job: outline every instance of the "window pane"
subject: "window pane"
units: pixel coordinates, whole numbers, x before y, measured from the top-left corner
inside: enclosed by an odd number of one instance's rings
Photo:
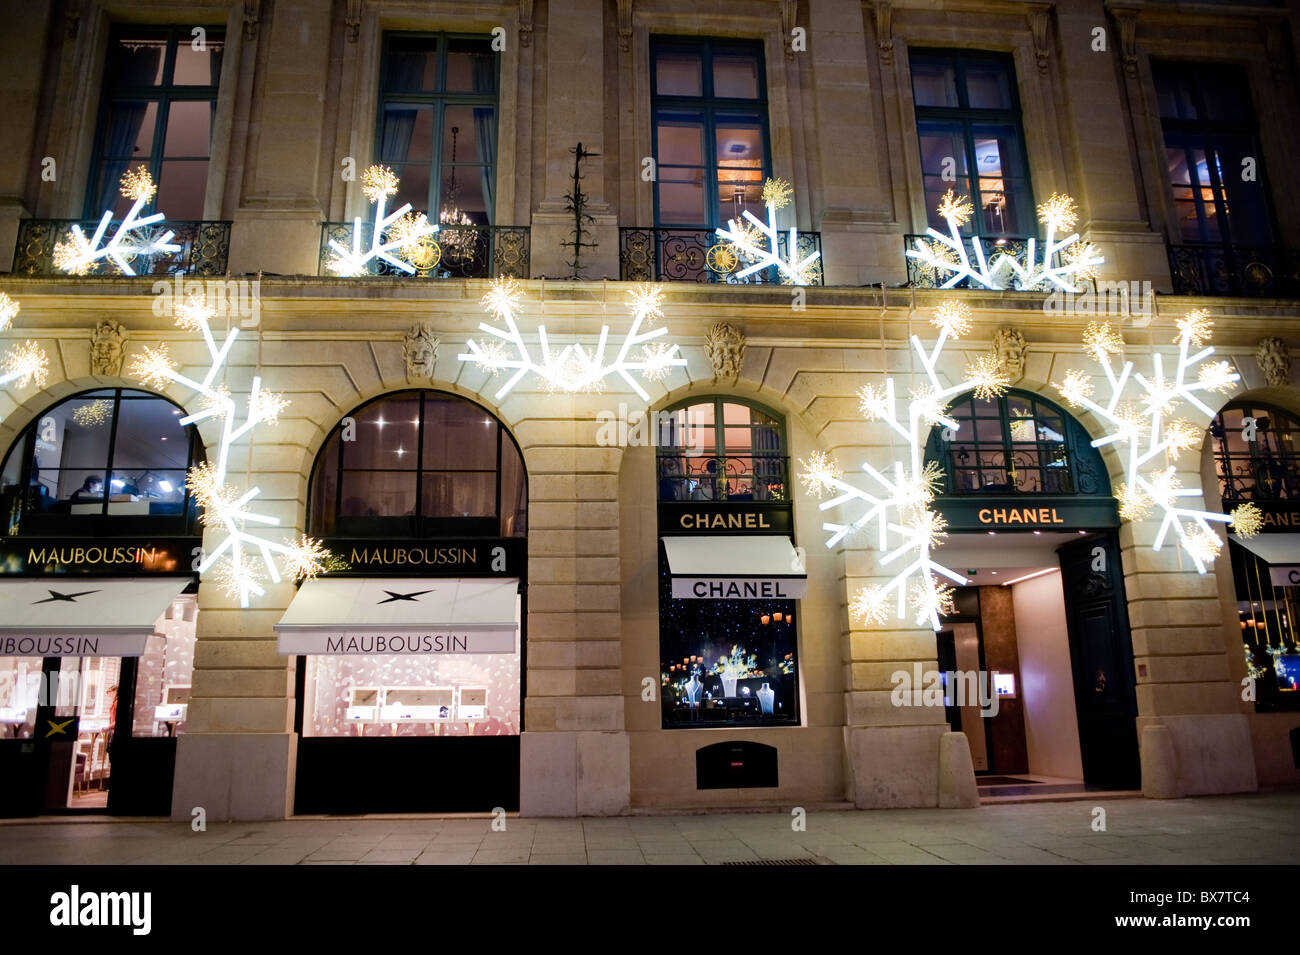
[[[170,161],[162,163],[158,179],[158,191],[154,200],[154,208],[173,220],[201,220],[203,216],[208,164],[206,160],[192,161]]]
[[[960,126],[954,124],[918,123],[922,169],[924,174],[940,176],[946,173],[965,178],[967,171],[966,154],[962,132]]]
[[[501,536],[526,536],[527,486],[520,454],[513,442],[503,429],[499,429],[501,448]]]
[[[705,201],[702,170],[667,167],[660,167],[659,200],[659,218],[661,222],[693,225],[706,222]]]
[[[425,399],[424,468],[428,470],[485,469],[495,472],[497,463],[498,425],[489,414],[464,401],[452,398],[442,399],[430,396]]]
[[[657,138],[658,162],[662,164],[703,165],[704,161],[703,143],[704,139],[704,125],[702,121],[671,115],[660,115],[657,125]]]
[[[110,85],[117,88],[126,88],[146,86],[156,86],[162,83],[162,76],[165,60],[166,41],[162,38],[122,37],[115,41],[109,54],[107,74]]]
[[[430,207],[429,192],[431,166],[426,163],[409,163],[407,164],[393,164],[392,168],[399,179],[398,193],[391,200],[388,209],[399,209],[403,203],[409,203],[414,211],[428,211]]]
[[[210,152],[211,125],[213,101],[203,101],[173,102],[170,107],[164,142],[164,157],[207,157]]]
[[[453,92],[494,93],[497,87],[497,58],[491,47],[491,39],[454,38],[448,40],[448,59],[446,73],[446,91]]]
[[[356,422],[356,440],[341,442],[344,468],[415,469],[417,456],[419,416],[419,399],[404,395],[375,402],[352,414]]]
[[[660,51],[655,58],[656,80],[656,93],[662,95],[675,95],[698,96],[702,95],[702,68],[699,54],[686,52],[676,52]]]
[[[442,158],[444,162],[478,162],[484,158],[479,142],[490,149],[490,141],[494,127],[494,119],[492,110],[487,110],[482,118],[487,127],[486,136],[480,135],[476,127],[472,108],[467,106],[449,106],[445,107],[443,133]]]
[[[114,451],[114,470],[129,469],[142,472],[148,469],[183,469],[188,465],[189,437],[186,427],[179,424],[180,417],[174,414],[175,406],[163,399],[123,399],[120,403]]]
[[[133,713],[132,735],[138,737],[165,737],[182,735],[185,730],[192,682],[197,617],[196,596],[185,594],[176,598],[155,624],[155,632],[148,637],[145,653],[138,661]]]
[[[959,105],[957,97],[955,67],[949,63],[925,60],[913,60],[911,69],[915,106],[921,106],[955,108]]]
[[[383,85],[387,91],[413,92],[434,91],[437,87],[437,39],[430,37],[416,37],[394,36],[389,38],[383,69]]]
[[[191,42],[181,42],[177,45],[173,81],[174,85],[218,86],[219,81],[224,43],[221,39],[214,39],[210,34],[204,44],[206,49],[202,51],[195,50]]]
[[[154,102],[119,102],[110,107],[106,124],[102,150],[105,158],[114,159],[147,159],[152,153],[156,125],[158,104]]]
[[[969,107],[979,109],[1013,109],[1013,102],[1010,77],[1006,68],[1000,65],[971,63],[967,65],[965,70],[966,88]]]
[[[757,56],[751,55],[721,54],[713,57],[714,96],[728,98],[744,98],[753,99],[759,97],[759,65]]]
[[[433,123],[433,107],[402,104],[384,106],[379,145],[379,162],[389,164],[410,161],[427,163],[432,157]]]
[[[415,515],[416,471],[344,471],[342,481],[341,518],[369,517],[405,517]]]
[[[49,685],[42,675],[43,659],[39,657],[0,657],[0,720],[11,738],[33,739],[37,707],[41,700],[42,688]]]
[[[716,141],[716,158],[719,165],[761,170],[763,158],[762,132],[758,121],[747,122],[731,121],[719,121],[715,131]]]
[[[425,472],[422,477],[422,512],[425,517],[441,518],[452,517],[495,517],[497,513],[497,479],[494,454],[493,469],[490,473],[474,472]]]

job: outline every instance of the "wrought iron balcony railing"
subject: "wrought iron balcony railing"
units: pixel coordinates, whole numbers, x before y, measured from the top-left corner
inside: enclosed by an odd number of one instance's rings
[[[740,455],[693,454],[688,449],[661,450],[658,455],[659,501],[787,501],[789,460],[787,456],[759,453]]]
[[[1175,294],[1211,296],[1245,297],[1300,298],[1300,252],[1272,247],[1227,246],[1219,244],[1167,245],[1171,275]]]
[[[766,285],[782,285],[781,273],[774,267],[767,267],[742,278],[736,275],[748,265],[743,256],[736,256],[730,245],[723,243],[712,230],[681,228],[619,228],[620,279],[626,281],[651,282],[656,281]],[[798,237],[798,254],[801,259],[821,249],[820,232],[799,232]],[[811,284],[824,285],[820,258],[810,270]],[[783,258],[789,258],[789,232],[780,232],[779,251]]]
[[[403,276],[438,279],[447,278],[488,278],[507,277],[525,279],[530,278],[530,231],[528,227],[508,226],[441,226],[437,233],[396,252],[397,256],[415,267],[415,273],[408,273],[378,259],[371,260],[366,274]],[[317,274],[331,276],[337,274],[327,265],[335,255],[330,243],[335,242],[347,249],[352,249],[354,222],[323,222]],[[375,224],[362,221],[363,248]]]
[[[157,234],[170,230],[174,235],[170,242],[182,247],[178,253],[163,253],[151,256],[133,255],[128,251],[124,256],[136,275],[167,275],[181,273],[192,276],[224,276],[228,268],[231,221],[188,221],[166,220],[150,228]],[[85,237],[93,237],[100,220],[51,219],[25,219],[20,223],[13,267],[14,274],[33,275],[67,275],[54,264],[54,246],[67,240],[73,225],[79,225]],[[86,275],[91,276],[110,276],[120,274],[120,270],[111,262],[100,260]],[[105,234],[111,235],[119,223],[113,222]]]
[[[916,249],[917,240],[933,245],[939,245],[927,235],[904,235],[904,253],[909,285],[916,288],[943,288],[948,280],[952,277],[952,273],[940,270],[906,254],[910,250]],[[1001,236],[997,237],[978,237],[982,244],[985,261],[992,267],[994,257],[1004,254],[1023,262],[1028,249],[1028,236]],[[978,258],[973,245],[974,236],[963,236],[969,262],[976,263]],[[971,288],[971,282],[967,277],[946,288]],[[956,252],[948,248],[949,253],[956,260]]]

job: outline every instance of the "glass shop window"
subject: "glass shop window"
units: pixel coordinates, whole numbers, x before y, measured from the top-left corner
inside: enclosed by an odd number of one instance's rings
[[[44,688],[47,684],[42,672],[44,659],[37,657],[0,657],[0,738],[33,738],[37,707],[41,700]]]
[[[785,452],[783,424],[769,412],[747,404],[718,398],[679,406],[658,415],[658,455],[659,501],[787,501],[788,457]]]
[[[1002,397],[986,400],[969,395],[956,401],[948,414],[961,425],[953,437],[944,443],[947,459],[944,463],[951,483],[949,493],[1028,493],[1073,494],[1078,492],[1067,444],[1067,418],[1060,408],[1025,393],[1010,392]]]
[[[1300,605],[1300,586],[1274,586],[1268,564],[1245,547],[1230,539],[1228,543],[1247,674],[1254,682],[1256,712],[1300,711],[1300,648],[1296,627]]]
[[[461,656],[410,655],[397,657],[347,656],[311,656],[306,659],[303,735],[314,737],[514,736],[520,732],[520,658],[517,645],[514,653],[472,654]]]
[[[211,154],[212,134],[224,46],[224,31],[207,27],[201,43],[189,26],[146,28],[122,26],[115,29],[110,39],[103,85],[104,90],[85,214],[97,219],[105,209],[112,209],[118,219],[128,211],[133,201],[119,194],[119,180],[128,169],[146,168],[159,190],[144,209],[163,212],[171,220],[201,220]]]
[[[746,211],[763,216],[761,193],[765,177],[769,174],[767,101],[761,44],[717,39],[652,37],[652,114],[657,174],[655,184],[656,221],[657,225],[716,229]]]
[[[121,533],[198,534],[196,507],[186,488],[187,470],[205,459],[196,428],[178,423],[185,412],[166,398],[131,389],[102,389],[67,398],[33,420],[13,444],[0,471],[0,501],[7,534],[54,535]]]
[[[388,33],[384,39],[376,161],[393,169],[401,182],[390,209],[409,202],[414,210],[426,210],[442,229],[491,225],[493,221],[497,149],[498,54],[492,50],[492,38],[434,34]]]
[[[145,653],[137,661],[133,714],[132,735],[138,737],[178,736],[185,732],[193,675],[196,639],[197,597],[192,594],[182,594],[175,599],[155,624],[154,633],[148,637]]]
[[[1036,226],[1013,62],[1009,56],[956,50],[916,50],[910,54],[913,93],[919,140],[926,209],[930,226],[946,234],[947,226],[936,210],[942,197],[949,189],[970,198],[976,214],[965,228],[974,235],[1035,235]]]
[[[442,392],[413,390],[389,394],[358,409],[337,425],[317,458],[311,479],[310,534],[328,537],[387,538],[526,536],[526,477],[520,452],[512,437],[490,413],[466,399]]]

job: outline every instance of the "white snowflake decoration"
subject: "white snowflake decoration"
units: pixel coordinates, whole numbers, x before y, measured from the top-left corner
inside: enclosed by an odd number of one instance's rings
[[[122,175],[120,190],[125,197],[135,199],[132,206],[106,244],[104,238],[112,221],[113,210],[105,211],[92,237],[88,240],[78,224],[72,225],[68,240],[55,246],[54,264],[63,271],[78,275],[87,274],[101,260],[110,260],[126,275],[136,275],[130,264],[136,257],[149,257],[165,253],[172,254],[181,251],[181,246],[170,241],[175,234],[169,229],[150,231],[149,227],[164,220],[164,215],[160,211],[140,218],[139,212],[155,193],[156,188],[147,169],[131,169]]]
[[[820,257],[820,251],[814,251],[802,259],[798,258],[798,230],[792,226],[789,233],[788,259],[780,255],[779,234],[776,225],[776,211],[790,203],[791,191],[789,185],[780,179],[768,179],[764,186],[763,195],[768,220],[765,224],[746,209],[742,216],[749,221],[753,228],[747,227],[738,219],[729,220],[727,228],[716,229],[718,237],[734,246],[751,264],[736,273],[736,279],[742,279],[765,268],[775,267],[781,275],[783,283],[803,286],[811,283],[814,264]],[[760,236],[765,241],[761,244],[757,241]],[[754,236],[753,229],[757,230],[759,236]]]
[[[1028,238],[1025,263],[1000,250],[991,260],[987,258],[980,236],[971,237],[970,244],[976,260],[972,262],[959,228],[971,218],[972,210],[968,197],[956,197],[950,189],[937,209],[949,228],[946,236],[931,228],[927,229],[931,244],[919,237],[906,255],[939,272],[953,273],[940,287],[948,290],[964,280],[992,290],[1013,288],[1023,290],[1054,287],[1065,292],[1076,293],[1082,291],[1073,281],[1093,276],[1104,260],[1091,244],[1083,242],[1074,231],[1059,240],[1057,232],[1071,230],[1077,219],[1074,201],[1068,196],[1054,194],[1037,208],[1039,220],[1045,225],[1045,240],[1040,248],[1036,238]]]
[[[197,569],[201,575],[216,566],[214,578],[229,597],[239,599],[241,606],[248,607],[251,595],[263,596],[262,580],[267,576],[277,584],[282,578],[272,554],[282,555],[288,575],[297,578],[313,577],[323,569],[322,561],[330,556],[317,542],[305,536],[293,543],[282,543],[248,532],[246,524],[278,526],[279,518],[249,509],[252,501],[261,493],[258,487],[242,490],[225,484],[232,445],[260,423],[274,423],[288,403],[281,395],[263,390],[260,377],[253,377],[242,424],[236,422],[238,408],[230,392],[218,381],[239,332],[232,327],[218,346],[209,324],[214,313],[207,305],[198,300],[178,306],[177,326],[201,331],[211,362],[202,380],[195,381],[176,369],[164,346],[148,347],[132,361],[128,374],[159,388],[169,381],[185,386],[201,398],[202,409],[178,420],[183,426],[219,416],[223,421],[216,461],[192,468],[186,483],[201,509],[204,526],[226,531],[219,545],[203,556]],[[258,557],[266,572],[258,566]]]
[[[939,616],[951,608],[951,589],[936,578],[943,577],[961,586],[967,579],[933,559],[933,551],[943,540],[945,520],[930,507],[940,472],[924,462],[924,448],[932,428],[939,423],[955,434],[960,424],[945,412],[949,398],[972,389],[993,396],[1006,389],[1006,376],[982,363],[967,366],[967,378],[945,387],[935,368],[945,344],[970,329],[969,310],[963,305],[947,301],[935,313],[940,336],[928,352],[915,334],[910,338],[929,383],[911,392],[904,415],[900,418],[894,378],[887,378],[882,389],[868,385],[859,391],[860,406],[867,420],[884,420],[905,442],[907,456],[882,473],[866,461],[860,467],[878,489],[868,492],[843,479],[834,460],[815,454],[800,476],[805,487],[814,492],[839,492],[819,505],[822,512],[858,500],[866,509],[850,523],[824,523],[822,528],[830,533],[825,546],[832,547],[854,532],[875,521],[880,569],[906,561],[886,585],[862,588],[851,602],[851,612],[869,623],[885,624],[891,603],[897,607],[896,619],[904,620],[910,597],[917,624],[939,629]]]
[[[372,261],[383,261],[408,274],[415,274],[416,267],[394,254],[398,250],[415,246],[423,239],[438,232],[439,226],[420,215],[405,229],[394,230],[395,234],[385,242],[385,232],[412,210],[409,202],[385,216],[385,208],[388,197],[397,193],[399,180],[387,167],[376,165],[367,168],[361,177],[363,194],[376,206],[372,233],[368,247],[362,248],[362,222],[360,217],[355,217],[352,232],[352,244],[350,249],[333,239],[328,243],[335,256],[326,263],[326,267],[341,277],[354,277],[364,274]]]
[[[45,351],[34,341],[28,340],[21,345],[10,349],[0,358],[0,387],[14,382],[17,388],[22,389],[34,384],[38,387],[44,387],[48,377],[48,358]],[[20,309],[20,303],[5,293],[0,291],[0,332],[11,327]]]
[[[629,300],[633,321],[612,360],[608,359],[610,327],[603,324],[596,345],[590,350],[580,343],[572,343],[553,351],[544,325],[537,326],[541,357],[534,359],[514,317],[523,296],[520,286],[512,279],[496,279],[481,302],[505,327],[480,322],[479,329],[498,340],[482,342],[471,339],[467,342],[468,351],[457,356],[460,361],[473,362],[495,376],[507,368],[515,371],[493,396],[498,401],[530,372],[537,375],[547,389],[574,392],[603,390],[605,379],[617,374],[644,400],[649,401],[649,395],[631,373],[638,372],[649,381],[661,380],[670,367],[684,367],[687,363],[676,344],[646,344],[668,333],[663,326],[643,333],[640,328],[661,316],[662,289],[658,286],[640,286],[633,291]],[[631,357],[632,349],[645,345],[639,358]],[[513,346],[515,358],[505,346]]]
[[[1109,323],[1090,323],[1084,337],[1085,347],[1102,369],[1111,395],[1104,405],[1092,399],[1093,380],[1080,370],[1070,370],[1061,383],[1053,383],[1072,407],[1087,408],[1112,432],[1091,442],[1094,447],[1123,442],[1128,453],[1122,457],[1125,481],[1116,492],[1122,518],[1138,520],[1157,508],[1163,516],[1153,549],[1159,552],[1172,528],[1200,574],[1205,572],[1222,547],[1209,522],[1232,524],[1233,516],[1180,505],[1180,500],[1202,495],[1200,487],[1182,487],[1169,460],[1199,443],[1203,429],[1175,416],[1180,402],[1185,402],[1210,419],[1216,413],[1196,393],[1228,392],[1240,378],[1226,361],[1205,364],[1215,350],[1207,344],[1211,328],[1206,311],[1197,309],[1179,320],[1178,353],[1171,378],[1165,379],[1164,358],[1159,352],[1152,353],[1152,377],[1133,372],[1133,362],[1125,360],[1117,373],[1110,359],[1122,351],[1123,341]],[[1135,392],[1135,398],[1125,401],[1129,392]],[[1163,464],[1143,474],[1154,463]],[[1197,380],[1188,380],[1195,369]]]

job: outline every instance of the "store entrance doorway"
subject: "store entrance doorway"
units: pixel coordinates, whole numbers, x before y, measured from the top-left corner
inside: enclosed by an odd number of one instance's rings
[[[42,671],[43,690],[36,713],[34,737],[44,765],[44,788],[40,805],[44,811],[64,811],[106,810],[112,779],[112,745],[118,717],[124,662],[122,657],[64,657],[45,659]]]
[[[957,613],[945,619],[937,637],[940,671],[962,674],[978,671],[978,682],[968,678],[967,686],[987,687],[987,699],[956,696],[949,685],[945,700],[949,724],[967,734],[982,796],[1052,795],[1098,791],[1126,791],[1140,788],[1133,659],[1118,547],[1114,532],[1001,531],[996,534],[953,533],[941,554],[949,566],[968,577],[970,584],[957,590]]]

